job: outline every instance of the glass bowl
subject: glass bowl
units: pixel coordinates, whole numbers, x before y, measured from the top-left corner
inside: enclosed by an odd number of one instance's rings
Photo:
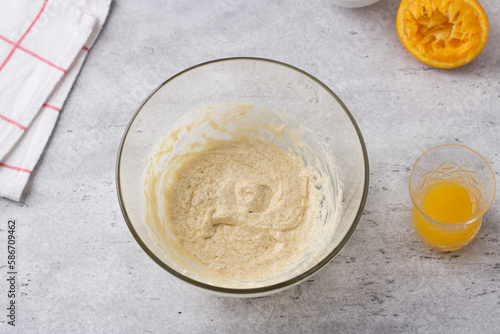
[[[228,58],[203,63],[183,71],[164,82],[148,96],[135,113],[125,131],[118,153],[116,176],[118,198],[124,218],[133,236],[146,253],[158,264],[171,274],[183,281],[216,294],[237,297],[253,297],[278,292],[302,282],[322,268],[340,251],[354,231],[363,211],[368,191],[369,168],[366,148],[360,131],[353,117],[346,107],[330,89],[314,77],[295,67],[276,61],[258,58]],[[187,115],[205,107],[223,104],[251,105],[262,107],[284,115],[295,123],[308,128],[321,143],[322,153],[334,159],[341,189],[339,201],[341,209],[335,221],[325,223],[335,224],[335,228],[312,250],[313,256],[290,275],[257,282],[241,282],[237,284],[206,279],[202,276],[180,268],[175,257],[157,243],[144,218],[144,194],[143,175],[149,156],[159,142],[178,126],[178,122]]]

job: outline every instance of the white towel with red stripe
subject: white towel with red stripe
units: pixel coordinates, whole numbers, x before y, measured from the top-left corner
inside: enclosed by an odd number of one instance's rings
[[[0,2],[0,196],[19,201],[31,173],[40,157],[56,123],[59,113],[89,50],[99,33],[108,13],[111,0],[8,0]]]

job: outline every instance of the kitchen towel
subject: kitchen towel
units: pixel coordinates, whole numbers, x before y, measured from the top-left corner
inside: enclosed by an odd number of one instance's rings
[[[41,155],[56,123],[60,111],[90,48],[97,37],[107,16],[111,0],[16,0],[0,2],[0,196],[19,202],[30,175]]]

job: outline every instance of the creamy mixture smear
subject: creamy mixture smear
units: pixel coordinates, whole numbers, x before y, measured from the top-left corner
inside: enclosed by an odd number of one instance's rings
[[[262,129],[256,131],[251,123],[246,122],[235,131],[230,130],[239,117],[244,118],[246,111],[242,106],[215,121],[210,111],[193,122],[173,132],[159,144],[149,159],[144,178],[146,215],[146,221],[159,246],[166,250],[166,245],[178,244],[176,254],[180,257],[188,256],[194,264],[220,276],[238,280],[262,279],[286,271],[301,261],[317,229],[320,210],[324,196],[317,185],[318,179],[316,171],[304,163],[303,159],[280,145],[275,141],[256,134],[262,133]],[[263,131],[276,134],[278,138],[284,127]],[[192,132],[207,125],[206,129],[198,131],[199,140],[194,140]],[[183,136],[192,140],[179,140]],[[210,132],[218,135],[210,136]]]

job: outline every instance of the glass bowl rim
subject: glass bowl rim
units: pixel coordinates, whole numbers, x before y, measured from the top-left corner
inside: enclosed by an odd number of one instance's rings
[[[410,196],[412,203],[417,210],[422,215],[428,220],[434,224],[438,226],[447,227],[458,227],[467,226],[471,224],[486,213],[491,207],[495,197],[496,191],[496,187],[493,187],[493,191],[491,197],[487,206],[473,215],[467,220],[462,222],[453,224],[440,222],[428,216],[420,205],[418,205],[414,199],[411,184],[413,174],[415,168],[417,164],[423,157],[427,155],[433,151],[448,147],[456,147],[461,149],[465,149],[471,152],[483,161],[491,174],[493,183],[496,184],[495,174],[491,166],[485,158],[485,157],[472,148],[463,145],[457,144],[443,144],[431,148],[422,153],[414,163],[410,172],[408,180],[408,184]]]
[[[150,258],[165,270],[182,281],[211,292],[227,295],[234,295],[243,297],[247,295],[260,295],[282,290],[299,283],[312,275],[324,267],[343,247],[347,242],[355,230],[364,210],[367,198],[369,186],[369,164],[366,146],[360,130],[354,118],[346,106],[334,92],[314,76],[296,67],[283,62],[265,58],[253,57],[230,57],[226,58],[215,59],[192,66],[170,77],[154,89],[144,100],[137,109],[131,118],[123,134],[118,151],[115,173],[116,190],[121,211],[127,225],[135,240]],[[350,227],[346,234],[338,245],[323,259],[313,267],[301,274],[285,281],[275,284],[267,286],[254,288],[227,288],[203,283],[185,276],[179,272],[170,267],[158,258],[145,244],[137,232],[127,212],[122,196],[120,177],[121,160],[124,147],[124,143],[127,138],[129,131],[137,116],[148,101],[162,88],[170,82],[186,73],[204,66],[222,62],[229,62],[231,61],[252,61],[263,62],[281,66],[304,75],[318,84],[333,97],[342,108],[351,122],[356,132],[362,151],[365,170],[363,192],[358,210]]]

